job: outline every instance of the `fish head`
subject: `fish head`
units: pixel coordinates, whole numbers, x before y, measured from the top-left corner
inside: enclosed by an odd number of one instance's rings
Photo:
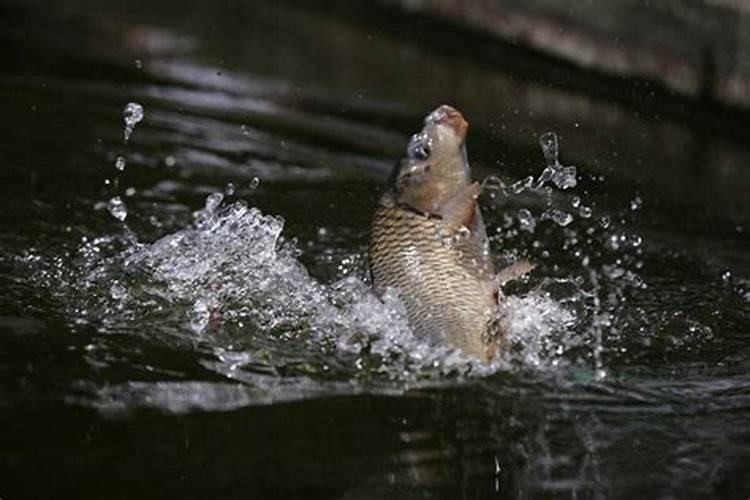
[[[470,172],[466,154],[465,141],[468,124],[460,112],[448,105],[442,105],[425,117],[424,126],[420,132],[413,135],[407,147],[405,156],[401,159],[394,171],[393,182],[398,200],[424,213],[435,213],[439,206],[459,190],[470,183]]]

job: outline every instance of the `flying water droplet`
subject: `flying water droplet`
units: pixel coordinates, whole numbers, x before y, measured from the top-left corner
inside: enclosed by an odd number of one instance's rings
[[[224,194],[216,192],[218,193],[213,193],[208,196],[205,203],[205,210],[208,212],[215,212],[216,210],[221,204],[224,198]]]
[[[484,190],[493,191],[503,191],[506,187],[504,182],[499,177],[490,175],[486,177],[482,182],[481,185]]]
[[[555,168],[554,167],[559,165],[558,154],[558,142],[557,135],[553,132],[546,132],[540,136],[539,143],[542,149],[545,158],[546,166]]]
[[[511,193],[515,194],[519,194],[529,188],[533,185],[534,180],[533,176],[529,176],[522,179],[510,185],[508,189]]]
[[[630,203],[630,207],[631,211],[636,211],[640,209],[642,205],[642,199],[638,196],[636,196]]]
[[[562,166],[558,165],[558,167],[555,171],[552,177],[552,180],[557,187],[564,190],[575,187],[577,185],[576,174],[576,166]]]
[[[119,171],[124,171],[126,166],[126,159],[122,156],[117,156],[117,157],[115,161],[115,168]]]
[[[248,187],[252,190],[253,190],[257,189],[260,183],[260,179],[257,177],[253,177],[249,183],[249,185]]]
[[[107,208],[111,215],[121,222],[125,220],[128,214],[126,205],[119,196],[115,196],[108,201]]]
[[[560,226],[564,227],[570,224],[573,220],[573,216],[566,212],[556,209],[549,209],[543,213],[543,218],[550,219]]]
[[[144,109],[139,103],[133,102],[129,102],[125,107],[123,111],[123,117],[125,124],[124,141],[128,142],[136,124],[143,120],[144,116]]]
[[[536,225],[536,221],[531,212],[527,209],[523,208],[518,211],[517,215],[521,229],[528,232],[533,233]]]
[[[224,192],[226,196],[231,196],[235,194],[236,188],[235,184],[231,182],[230,182],[226,184]]]
[[[190,318],[190,327],[195,333],[199,334],[203,332],[208,325],[210,318],[210,313],[209,300],[205,298],[201,297],[195,301],[189,314]]]

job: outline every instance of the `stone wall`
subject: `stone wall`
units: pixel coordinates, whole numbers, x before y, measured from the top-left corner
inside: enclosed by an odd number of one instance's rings
[[[750,1],[745,0],[408,0],[382,0],[387,4],[411,11],[447,18],[517,45],[530,47],[556,57],[605,74],[659,82],[672,91],[692,97],[717,100],[728,105],[750,107]]]

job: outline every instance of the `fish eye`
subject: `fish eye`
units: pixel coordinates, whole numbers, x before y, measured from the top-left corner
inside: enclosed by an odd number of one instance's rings
[[[411,151],[411,155],[414,159],[422,161],[426,160],[429,158],[431,151],[429,145],[421,143],[414,146]]]

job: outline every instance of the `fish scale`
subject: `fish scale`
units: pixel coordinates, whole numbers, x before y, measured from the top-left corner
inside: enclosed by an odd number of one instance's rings
[[[386,193],[374,215],[370,244],[370,265],[376,289],[380,294],[390,287],[397,290],[407,312],[407,317],[414,332],[421,336],[436,336],[448,340],[467,352],[483,359],[492,356],[484,339],[497,302],[491,287],[487,285],[493,272],[485,257],[470,251],[483,248],[486,237],[480,218],[476,228],[465,237],[465,241],[451,237],[440,218],[429,217],[399,205]]]

